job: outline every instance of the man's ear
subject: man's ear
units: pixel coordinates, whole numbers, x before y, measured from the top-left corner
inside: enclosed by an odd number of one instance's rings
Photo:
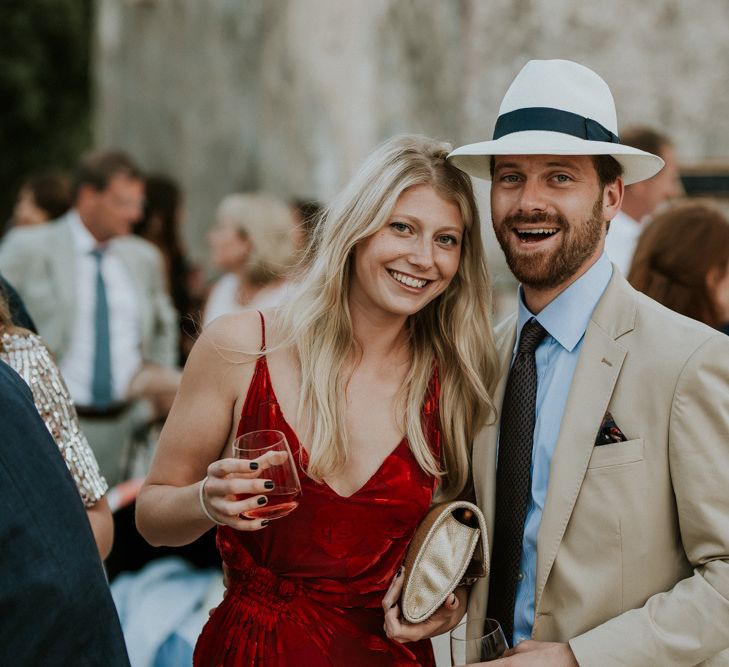
[[[91,201],[92,201],[99,191],[90,184],[83,184],[78,187],[75,202],[76,207],[82,207]]]
[[[621,207],[624,194],[624,184],[622,178],[618,178],[613,182],[604,186],[603,191],[603,215],[605,220],[611,220],[617,214]]]
[[[705,277],[705,284],[710,294],[713,295],[718,285],[724,277],[726,270],[719,266],[714,266],[710,268]]]

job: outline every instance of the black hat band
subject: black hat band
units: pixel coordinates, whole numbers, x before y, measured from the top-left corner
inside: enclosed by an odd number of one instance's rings
[[[620,144],[620,138],[595,120],[567,111],[545,107],[531,107],[520,109],[503,114],[497,120],[493,135],[494,140],[515,132],[528,131],[548,131],[564,133],[587,140]]]

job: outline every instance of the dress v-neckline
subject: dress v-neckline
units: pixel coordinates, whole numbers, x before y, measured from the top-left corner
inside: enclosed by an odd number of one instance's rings
[[[343,495],[336,491],[329,483],[324,480],[321,483],[341,500],[348,500],[353,498],[361,493],[371,485],[378,476],[388,462],[408,440],[404,436],[398,443],[384,458],[378,467],[366,481],[359,488],[349,495]],[[302,458],[301,465],[302,469],[308,467],[309,457],[309,453],[303,445],[297,435],[284,416],[276,398],[275,403],[278,408],[281,419],[296,440],[297,446]]]
[[[262,366],[270,392],[271,401],[284,425],[296,442],[297,449],[300,453],[299,464],[305,475],[309,460],[309,454],[298,435],[288,421],[278,400],[265,356],[261,354],[256,362]],[[375,480],[388,462],[407,442],[407,437],[403,436],[395,446],[383,459],[378,467],[366,481],[356,490],[352,494],[346,495],[339,494],[327,481],[322,480],[321,484],[339,499],[344,500],[352,499],[367,489]],[[258,371],[257,367],[248,390],[243,407],[244,412],[248,403]]]

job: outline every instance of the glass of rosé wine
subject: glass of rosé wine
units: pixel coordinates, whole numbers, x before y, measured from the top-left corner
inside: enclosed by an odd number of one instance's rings
[[[286,516],[298,506],[302,491],[295,464],[285,435],[281,431],[268,429],[246,433],[235,439],[233,446],[233,457],[257,462],[259,466],[260,478],[273,481],[274,489],[263,492],[268,500],[267,504],[246,511],[241,515],[251,519],[274,519]],[[236,499],[240,501],[260,494],[237,494]]]

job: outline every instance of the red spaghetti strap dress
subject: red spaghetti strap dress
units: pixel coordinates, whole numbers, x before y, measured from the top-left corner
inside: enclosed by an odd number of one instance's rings
[[[430,640],[401,644],[389,640],[383,630],[384,616],[380,603],[402,561],[414,531],[430,505],[435,486],[435,478],[421,471],[404,438],[363,487],[347,498],[338,495],[326,483],[316,483],[305,475],[307,455],[283,415],[271,385],[265,356],[259,357],[243,408],[237,434],[262,429],[277,429],[285,433],[297,464],[303,492],[298,508],[287,516],[273,521],[259,532],[241,532],[226,526],[218,527],[217,545],[229,572],[229,591],[203,628],[194,652],[195,667],[433,667],[434,661]],[[438,408],[439,385],[435,372],[423,408],[423,423],[433,454],[440,455]]]

